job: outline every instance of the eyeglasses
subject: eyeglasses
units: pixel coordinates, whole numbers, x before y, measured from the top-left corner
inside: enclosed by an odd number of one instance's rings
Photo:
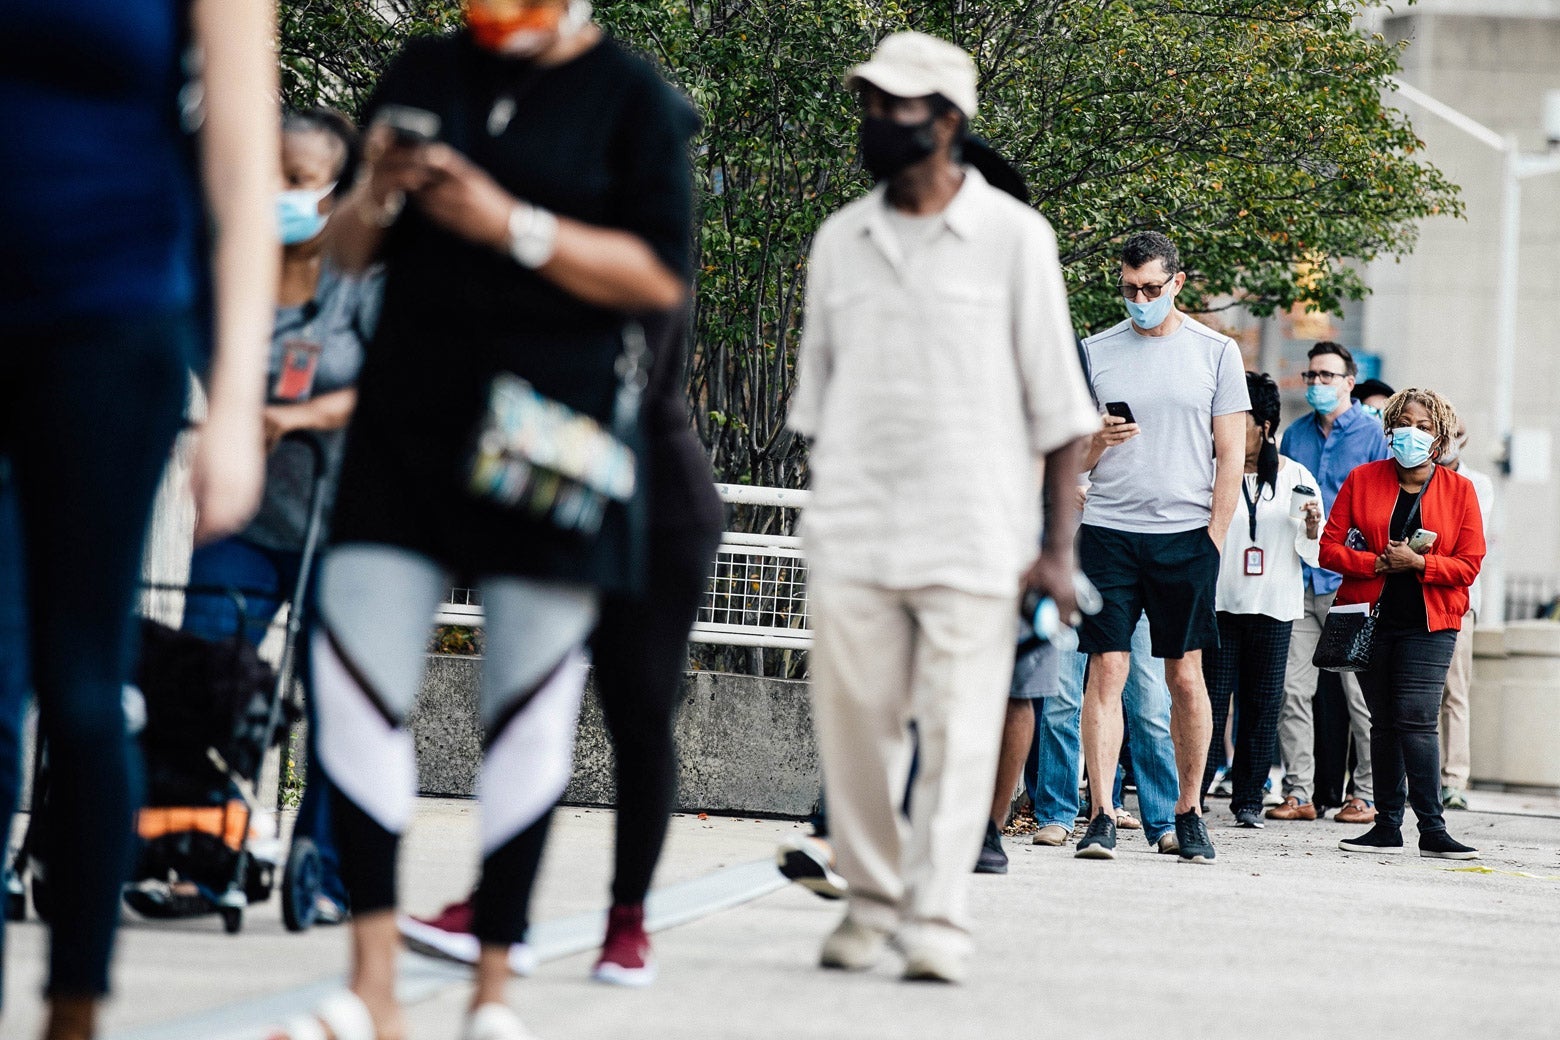
[[[1174,281],[1175,276],[1173,274],[1169,279],[1157,285],[1150,284],[1138,285],[1122,282],[1118,282],[1118,288],[1123,298],[1130,301],[1135,299],[1140,292],[1148,302],[1155,300],[1160,296],[1164,289]]]
[[[1333,372],[1308,370],[1301,373],[1302,378],[1306,384],[1312,384],[1319,382],[1330,384],[1336,381],[1347,378],[1346,374]]]

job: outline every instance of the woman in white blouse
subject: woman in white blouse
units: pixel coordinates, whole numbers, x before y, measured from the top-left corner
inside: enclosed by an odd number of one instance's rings
[[[1234,760],[1227,774],[1234,790],[1230,806],[1240,827],[1262,828],[1262,790],[1273,758],[1292,624],[1304,611],[1303,563],[1316,566],[1322,516],[1315,478],[1303,465],[1279,454],[1276,441],[1280,416],[1279,390],[1269,375],[1246,373],[1250,402],[1242,499],[1228,532],[1222,555],[1216,602],[1220,647],[1203,653],[1203,668],[1213,711],[1213,736],[1202,788],[1206,793],[1223,753],[1223,735],[1233,693],[1236,716]]]

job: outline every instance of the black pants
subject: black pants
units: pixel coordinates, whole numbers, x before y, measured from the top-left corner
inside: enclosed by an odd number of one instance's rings
[[[1219,647],[1203,651],[1203,671],[1212,707],[1213,733],[1201,790],[1206,794],[1222,754],[1223,734],[1233,698],[1237,707],[1234,760],[1230,772],[1233,791],[1231,811],[1261,811],[1264,784],[1274,757],[1278,721],[1282,709],[1288,650],[1293,623],[1258,614],[1236,614],[1222,611],[1218,613]]]
[[[634,905],[644,902],[663,845],[677,787],[677,765],[673,728],[683,678],[688,662],[688,632],[696,617],[720,534],[718,530],[652,529],[650,541],[648,582],[643,598],[606,598],[592,644],[596,688],[615,753],[617,804],[613,904]]]
[[[52,902],[49,994],[94,997],[108,992],[108,968],[119,911],[120,888],[132,869],[134,815],[140,803],[139,762],[127,733],[122,699],[132,648],[131,613],[153,498],[180,422],[195,325],[182,313],[64,323],[41,330],[0,332],[0,453],[11,458],[20,520],[31,672],[49,755],[48,822],[40,831]]]
[[[1348,793],[1348,780],[1354,766],[1355,753],[1351,739],[1351,717],[1341,675],[1321,670],[1313,703],[1313,723],[1314,775],[1312,800],[1319,809],[1343,806]]]
[[[1400,828],[1406,800],[1412,803],[1421,833],[1445,830],[1441,799],[1438,725],[1442,691],[1455,648],[1456,630],[1431,631],[1378,630],[1371,668],[1358,674],[1371,716],[1371,751],[1378,820]]]

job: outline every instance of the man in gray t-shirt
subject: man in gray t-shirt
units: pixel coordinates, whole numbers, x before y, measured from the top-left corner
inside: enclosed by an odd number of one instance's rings
[[[1113,858],[1115,841],[1111,788],[1122,739],[1121,695],[1129,672],[1132,633],[1143,613],[1148,615],[1153,655],[1163,659],[1172,698],[1172,730],[1180,789],[1175,809],[1176,846],[1183,861],[1212,862],[1215,853],[1200,816],[1202,772],[1211,735],[1211,710],[1202,673],[1201,650],[1218,646],[1215,600],[1221,549],[1239,495],[1249,403],[1242,360],[1235,342],[1176,310],[1175,297],[1186,281],[1175,246],[1161,233],[1142,233],[1129,239],[1123,249],[1120,287],[1131,319],[1084,341],[1092,388],[1108,414],[1085,462],[1092,475],[1077,547],[1081,567],[1101,592],[1105,607],[1079,627],[1079,650],[1091,656],[1083,707],[1082,738],[1092,797],[1091,823],[1076,852],[1081,858]]]

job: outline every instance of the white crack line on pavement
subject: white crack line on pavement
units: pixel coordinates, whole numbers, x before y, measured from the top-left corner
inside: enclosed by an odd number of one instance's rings
[[[105,1040],[262,1040],[287,1019],[307,1014],[321,1001],[344,984],[344,979],[318,981],[278,993],[245,1000],[166,1023],[145,1026],[112,1034]],[[647,929],[654,932],[676,927],[768,895],[788,885],[769,859],[719,869],[713,873],[653,891],[646,902]],[[537,923],[532,929],[530,940],[542,962],[555,961],[596,948],[605,929],[605,910]],[[400,1001],[407,1006],[429,1000],[453,988],[471,983],[470,968],[404,951],[397,987]]]

